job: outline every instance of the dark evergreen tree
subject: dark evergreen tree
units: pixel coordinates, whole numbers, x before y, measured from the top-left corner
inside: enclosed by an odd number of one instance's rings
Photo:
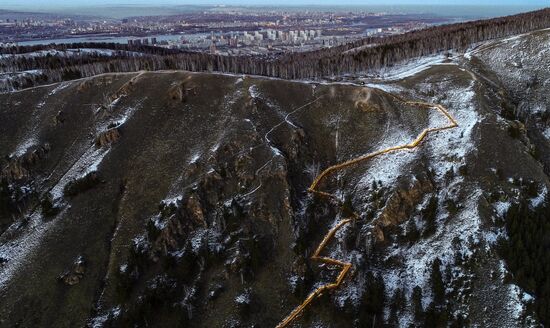
[[[447,313],[445,309],[437,305],[433,302],[426,308],[425,315],[423,327],[433,327],[442,328],[447,327],[448,320]]]
[[[391,300],[390,307],[390,315],[388,321],[389,327],[399,327],[399,314],[404,310],[406,300],[403,289],[397,288],[394,292]]]
[[[412,218],[410,218],[407,224],[406,229],[406,238],[409,243],[413,243],[417,241],[420,237],[420,233],[417,228],[415,220]]]
[[[9,185],[7,181],[7,179],[0,179],[0,217],[5,217],[9,216],[13,209],[13,207],[10,190]]]
[[[385,291],[385,286],[383,278],[380,274],[375,275],[371,272],[368,272],[366,276],[366,281],[364,295],[361,306],[360,315],[360,320],[364,326],[373,327],[383,327],[384,321]]]
[[[345,199],[341,207],[342,213],[343,216],[347,218],[353,216],[355,212],[352,202],[351,195],[347,194],[345,197]]]
[[[436,306],[443,306],[445,302],[445,288],[442,277],[441,268],[441,262],[439,258],[436,258],[432,264],[430,280],[434,297],[433,296],[433,300]]]
[[[422,210],[421,214],[423,219],[425,223],[425,227],[423,233],[423,237],[428,237],[434,234],[437,229],[436,220],[437,216],[438,202],[438,197],[434,195],[430,199],[426,207]]]
[[[51,195],[49,193],[42,199],[41,203],[42,213],[45,217],[49,217],[54,216],[58,213],[60,209],[56,206],[53,203]]]
[[[537,316],[544,326],[550,324],[550,237],[550,205],[548,195],[540,207],[531,208],[528,198],[510,207],[505,218],[505,223],[508,239],[500,239],[499,244],[501,253],[506,261],[508,269],[512,272],[515,282],[527,291],[535,296],[535,308]],[[527,190],[526,194],[533,195],[532,190]]]
[[[416,285],[413,289],[411,300],[415,321],[416,322],[418,323],[423,322],[424,315],[424,311],[422,303],[422,291],[421,287],[417,286]]]

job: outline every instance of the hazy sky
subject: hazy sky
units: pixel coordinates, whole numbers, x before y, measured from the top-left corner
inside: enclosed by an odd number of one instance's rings
[[[225,4],[236,5],[298,5],[307,4],[330,5],[376,5],[409,4],[432,5],[438,4],[449,5],[491,5],[500,6],[504,5],[541,6],[550,6],[550,0],[274,0],[174,0],[0,0],[0,7],[9,7],[13,6],[22,7],[27,7],[30,11],[34,7],[51,7],[66,6],[75,7],[79,6],[129,4],[151,5],[176,4],[201,5]]]

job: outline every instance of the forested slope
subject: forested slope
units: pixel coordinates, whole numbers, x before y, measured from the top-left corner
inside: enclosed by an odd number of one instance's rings
[[[11,49],[5,49],[0,61],[0,90],[18,89],[39,84],[95,75],[110,72],[129,72],[143,70],[182,70],[200,72],[218,72],[259,75],[289,79],[316,79],[346,75],[359,75],[397,64],[405,60],[453,50],[463,51],[478,42],[519,34],[550,27],[550,8],[538,11],[492,19],[439,26],[388,37],[372,37],[340,46],[313,51],[284,54],[273,56],[225,56],[202,53],[182,52],[151,47],[132,47],[116,45],[105,45],[81,44],[53,46],[60,51],[40,56],[25,56],[21,54],[45,49],[38,47],[15,47]],[[102,48],[109,47],[113,51],[109,54],[98,52],[86,52],[66,54],[67,48],[82,48],[84,47]]]

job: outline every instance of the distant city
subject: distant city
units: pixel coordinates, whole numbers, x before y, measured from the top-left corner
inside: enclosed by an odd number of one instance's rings
[[[174,15],[128,17],[119,19],[85,16],[65,16],[58,14],[16,12],[12,11],[0,11],[0,46],[29,45],[54,43],[101,42],[126,43],[130,45],[151,45],[168,48],[213,53],[225,55],[244,55],[267,54],[314,50],[324,47],[330,47],[369,36],[379,36],[399,34],[440,24],[465,20],[461,17],[445,17],[426,14],[415,14],[357,11],[302,11],[253,9],[225,8],[214,8]]]

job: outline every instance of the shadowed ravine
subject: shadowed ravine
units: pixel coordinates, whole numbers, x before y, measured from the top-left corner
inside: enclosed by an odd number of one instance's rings
[[[459,125],[456,121],[442,105],[429,103],[405,100],[395,95],[390,94],[395,99],[407,105],[411,105],[421,109],[429,109],[434,108],[445,116],[450,123],[442,127],[426,128],[412,141],[406,144],[394,146],[361,156],[355,158],[329,167],[317,175],[308,189],[308,192],[333,201],[343,210],[342,202],[334,194],[319,190],[319,184],[327,177],[338,171],[382,155],[404,150],[413,150],[418,147],[425,138],[431,133],[454,128]],[[285,318],[275,327],[280,328],[287,327],[302,314],[305,309],[313,300],[322,296],[324,292],[338,288],[341,284],[352,266],[351,263],[320,255],[324,248],[331,240],[339,229],[351,222],[359,218],[358,212],[344,213],[345,217],[341,220],[331,229],[326,234],[316,249],[311,259],[329,265],[341,267],[340,272],[334,282],[322,285],[317,288],[298,306]]]

